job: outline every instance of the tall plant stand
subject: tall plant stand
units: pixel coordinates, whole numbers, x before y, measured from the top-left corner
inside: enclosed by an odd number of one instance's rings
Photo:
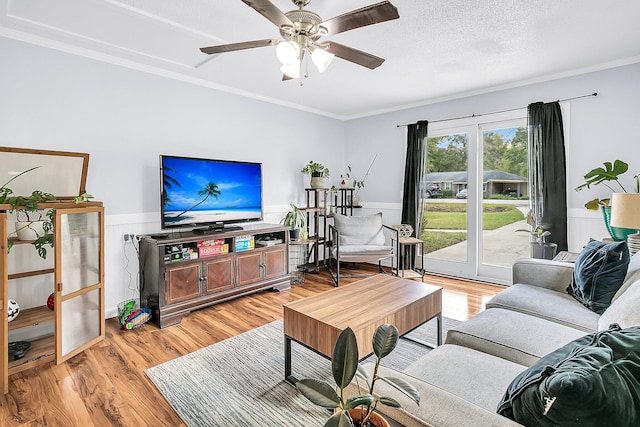
[[[325,258],[325,252],[327,241],[327,207],[329,200],[329,188],[305,188],[306,200],[306,207],[302,209],[307,213],[306,224],[308,235],[308,270],[312,272],[318,273],[320,269],[321,261],[324,262]]]

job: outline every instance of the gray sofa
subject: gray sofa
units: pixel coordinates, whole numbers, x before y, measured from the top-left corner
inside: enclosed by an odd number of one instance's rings
[[[403,409],[379,407],[380,411],[406,426],[513,426],[519,424],[496,413],[496,409],[503,395],[514,378],[533,364],[541,357],[586,334],[606,329],[614,322],[624,328],[640,324],[640,254],[636,254],[631,260],[624,283],[613,299],[612,304],[601,316],[591,311],[565,292],[573,273],[573,264],[555,261],[531,259],[520,259],[513,265],[513,284],[488,302],[487,309],[468,321],[449,330],[445,344],[431,351],[401,372],[383,368],[382,375],[400,377],[412,383],[421,392],[421,403],[419,407],[408,399],[398,398]],[[377,392],[383,395],[399,396],[382,383],[377,383]]]

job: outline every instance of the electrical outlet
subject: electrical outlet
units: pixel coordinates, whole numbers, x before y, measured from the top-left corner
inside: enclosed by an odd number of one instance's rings
[[[123,235],[123,242],[128,242],[129,240],[133,240],[135,236],[134,234],[126,233],[124,234]]]

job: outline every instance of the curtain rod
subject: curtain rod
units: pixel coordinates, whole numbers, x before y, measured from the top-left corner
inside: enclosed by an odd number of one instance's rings
[[[491,114],[495,114],[513,111],[519,110],[524,107],[516,108],[509,109],[488,113],[477,114],[473,114],[468,116],[464,116],[452,118],[444,119],[429,121],[429,123],[435,123],[455,120],[469,118],[479,117]],[[559,100],[556,102],[562,102],[574,100],[584,98],[597,96],[599,93],[595,92],[587,95],[578,96]],[[395,126],[398,127],[404,127],[412,125],[413,124],[401,124]]]

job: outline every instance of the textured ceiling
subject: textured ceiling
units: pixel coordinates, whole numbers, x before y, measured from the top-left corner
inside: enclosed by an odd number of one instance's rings
[[[387,59],[381,67],[371,70],[337,58],[322,76],[311,65],[303,87],[297,80],[283,82],[273,46],[208,56],[199,51],[199,47],[269,38],[280,38],[277,27],[239,0],[0,0],[0,35],[27,41],[264,100],[342,119],[354,118],[387,111],[626,64],[640,62],[640,0],[618,0],[611,2],[599,0],[390,0],[398,8],[400,19],[353,30],[326,38]],[[375,3],[379,0],[314,0],[306,7],[326,19]],[[296,9],[290,0],[271,0],[282,11]]]

